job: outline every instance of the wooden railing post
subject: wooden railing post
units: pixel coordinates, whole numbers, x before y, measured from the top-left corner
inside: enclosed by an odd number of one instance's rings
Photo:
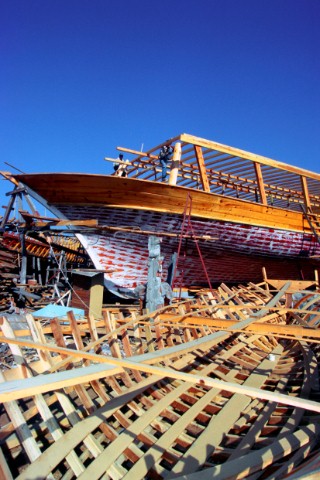
[[[210,186],[209,181],[207,175],[205,164],[201,147],[197,145],[194,146],[194,147],[197,160],[198,164],[200,177],[202,185],[204,191],[209,192],[210,192]]]
[[[311,206],[308,188],[307,182],[307,178],[305,176],[301,176],[302,191],[303,193],[304,201],[306,209],[306,212],[310,212],[311,210]]]
[[[169,185],[176,185],[177,181],[178,174],[180,162],[181,160],[181,143],[177,142],[174,147],[174,149],[172,163],[169,179]]]
[[[256,176],[256,178],[258,186],[260,197],[261,202],[263,205],[267,205],[268,204],[264,186],[263,178],[262,173],[261,166],[259,163],[255,162],[254,161],[254,165]]]

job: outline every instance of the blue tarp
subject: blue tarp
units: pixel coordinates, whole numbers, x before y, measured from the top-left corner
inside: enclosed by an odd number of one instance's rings
[[[67,312],[71,310],[74,314],[76,318],[83,317],[84,317],[84,310],[76,308],[63,306],[54,304],[49,304],[43,308],[32,313],[34,317],[36,317],[55,318],[53,317],[67,319]]]

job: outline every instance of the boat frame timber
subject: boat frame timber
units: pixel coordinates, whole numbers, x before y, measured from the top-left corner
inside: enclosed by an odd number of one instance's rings
[[[314,343],[319,324],[319,291],[299,291],[303,297],[288,308],[290,281],[279,290],[271,292],[266,284],[245,286],[230,289],[224,284],[212,292],[202,291],[196,300],[183,302],[141,317],[132,312],[130,318],[105,311],[103,330],[91,315],[86,321],[89,343],[85,346],[79,327],[84,323],[70,312],[68,318],[76,350],[66,348],[59,319],[51,319],[55,342],[45,337],[41,323],[28,314],[27,321],[32,340],[17,339],[7,319],[1,318],[0,330],[19,366],[2,374],[1,397],[7,418],[0,433],[0,472],[6,479],[65,478],[155,478],[194,478],[201,473],[205,478],[233,479],[282,478],[291,472],[294,479],[296,466],[311,471],[317,464],[318,444],[320,436],[319,403],[312,398],[319,393],[319,345]],[[277,340],[273,335],[244,329],[257,323],[276,327],[283,325],[294,338]],[[238,333],[226,327],[216,333],[208,324],[216,319],[233,320]],[[39,362],[27,363],[21,348],[27,346],[35,348],[39,355]],[[299,325],[306,328],[300,336],[290,328]],[[27,462],[18,468],[16,459],[18,455]],[[110,348],[109,354],[100,350],[106,342]],[[4,378],[8,372],[14,375],[10,380]]]

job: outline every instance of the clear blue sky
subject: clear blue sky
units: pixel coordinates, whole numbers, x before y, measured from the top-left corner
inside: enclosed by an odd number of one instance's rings
[[[8,170],[5,161],[26,172],[58,171],[104,173],[111,172],[111,165],[103,160],[103,156],[115,156],[118,145],[140,150],[142,143],[145,150],[171,137],[184,132],[210,139],[312,170],[320,173],[320,0],[2,0],[0,7],[0,110],[0,169]],[[0,205],[8,202],[3,193],[12,187],[0,179]]]

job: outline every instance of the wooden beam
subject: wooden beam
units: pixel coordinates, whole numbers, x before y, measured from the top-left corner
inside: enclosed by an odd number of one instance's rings
[[[123,147],[117,147],[117,150],[136,155],[139,157],[148,157],[152,159],[158,159],[158,157],[154,155],[152,155],[148,153],[143,152],[131,149]]]
[[[307,170],[289,165],[279,161],[275,160],[243,150],[233,147],[222,144],[187,134],[180,134],[180,140],[184,142],[210,149],[226,153],[262,164],[266,165],[293,173],[299,175],[304,175],[309,178],[312,178],[320,182],[320,174],[315,173]]]
[[[119,177],[110,176],[75,174],[35,174],[16,176],[46,197],[51,204],[56,201],[56,191],[58,187],[65,205],[70,204],[76,206],[102,204],[106,207],[123,209],[132,208],[143,210],[177,214],[182,214],[185,205],[186,191],[192,192],[192,215],[204,219],[212,219],[264,227],[278,228],[291,231],[310,232],[310,225],[304,225],[302,212],[296,212],[240,200],[225,196],[215,195],[199,190],[187,189],[178,185],[174,189],[169,185],[158,183],[138,180],[131,178],[123,179]],[[86,202],[83,196],[83,188],[86,192]]]
[[[25,340],[23,341],[4,337],[0,337],[0,342],[26,346],[32,348],[45,350],[89,360],[115,366],[121,368],[126,368],[143,372],[157,375],[161,378],[169,378],[207,386],[208,387],[240,394],[247,395],[251,397],[280,403],[320,413],[320,406],[319,402],[304,399],[268,391],[253,387],[248,387],[237,383],[227,382],[199,375],[186,373],[178,371],[165,367],[160,367],[148,364],[144,361],[144,357],[148,357],[152,356],[156,362],[160,360],[162,355],[167,350],[154,352],[137,357],[131,357],[131,360],[104,356],[82,351],[76,351],[69,349]],[[42,388],[51,389],[48,385],[49,380],[48,375],[43,375],[29,379],[20,380],[20,390],[10,391],[10,382],[6,382],[6,389],[0,395],[0,401],[5,402],[15,398],[23,398],[38,393],[38,388],[37,390],[33,384],[30,389],[30,383],[35,379],[42,383]],[[179,355],[181,344],[171,348],[176,349],[176,356]],[[79,379],[79,383],[84,383],[82,380],[82,374],[83,368],[80,368]],[[246,326],[249,322],[249,318],[248,320],[239,323],[239,327]],[[26,387],[26,392],[23,391],[22,385]],[[202,339],[197,339],[197,344]],[[73,372],[73,370],[69,370],[68,373]],[[59,387],[62,388],[62,382]],[[182,345],[182,349],[186,346]]]
[[[168,183],[171,185],[176,185],[178,176],[179,176],[179,170],[181,162],[181,143],[177,142],[174,147],[173,157],[171,163],[171,168],[170,172],[169,181]]]
[[[261,167],[260,163],[254,162],[254,166],[257,180],[261,202],[262,204],[267,205],[268,205],[263,179]]]
[[[309,193],[308,187],[307,180],[306,176],[301,175],[301,182],[304,200],[306,208],[306,211],[309,212],[311,211],[311,207]]]
[[[320,339],[320,329],[318,328],[303,327],[298,325],[286,325],[280,324],[255,322],[245,327],[242,331],[263,335],[275,334],[288,335],[303,337],[309,337],[313,339]],[[183,318],[183,316],[178,316],[171,314],[164,314],[159,315],[159,321],[164,322],[173,322],[182,325],[188,325],[207,326],[221,329],[222,330],[237,330],[237,325],[234,321],[225,319],[215,318],[203,318],[196,316],[191,316],[187,318]],[[279,314],[272,314],[277,318]]]
[[[204,191],[209,192],[210,192],[210,186],[208,178],[204,159],[201,146],[195,145],[194,148],[198,164],[199,172],[202,185]]]

